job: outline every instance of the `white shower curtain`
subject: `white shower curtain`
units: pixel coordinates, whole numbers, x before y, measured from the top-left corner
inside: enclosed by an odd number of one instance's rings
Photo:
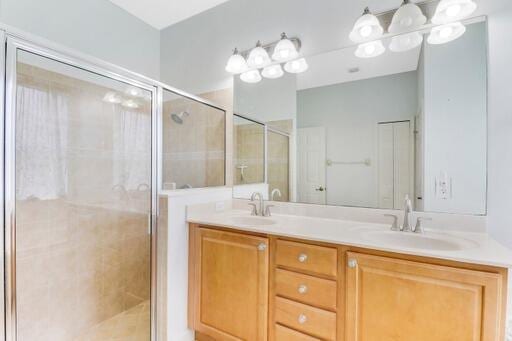
[[[114,124],[114,150],[116,154],[114,165],[114,184],[121,185],[127,190],[148,190],[150,185],[151,173],[151,117],[149,113],[126,109],[121,106],[117,106]]]
[[[67,121],[69,104],[68,98],[64,93],[50,89],[42,89],[18,84],[17,91],[16,134],[16,192],[18,200],[33,198],[42,199],[55,199],[66,195],[68,189],[67,176],[66,151],[68,139],[68,126]]]

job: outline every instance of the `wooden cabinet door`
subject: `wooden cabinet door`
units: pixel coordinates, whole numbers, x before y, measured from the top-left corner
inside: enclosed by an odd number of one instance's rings
[[[269,255],[267,238],[200,228],[196,230],[194,251],[195,273],[194,283],[195,309],[195,330],[217,340],[235,340],[258,341],[267,340],[268,288]]]
[[[496,341],[500,339],[501,322],[502,278],[500,274],[468,270],[356,253],[347,252],[346,331],[346,341],[463,341]]]

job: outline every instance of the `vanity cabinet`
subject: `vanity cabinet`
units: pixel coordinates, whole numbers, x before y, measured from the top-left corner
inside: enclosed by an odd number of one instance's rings
[[[500,274],[451,267],[351,252],[347,252],[346,284],[346,340],[362,341],[413,340],[417,341],[450,340],[466,341],[479,340],[499,340],[502,287],[502,278]]]
[[[257,341],[263,340],[276,341],[410,341],[500,341],[504,339],[507,278],[507,269],[331,244],[284,238],[279,236],[255,234],[248,232],[190,224],[189,327],[196,331],[196,340],[232,341],[236,340]]]
[[[191,253],[189,283],[191,294],[189,298],[189,320],[194,330],[216,340],[247,340],[262,341],[267,340],[268,289],[269,257],[268,239],[256,236],[226,232],[203,228],[191,230],[190,241]]]

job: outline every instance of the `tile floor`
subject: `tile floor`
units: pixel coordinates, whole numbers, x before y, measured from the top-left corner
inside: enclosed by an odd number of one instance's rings
[[[150,341],[150,302],[148,300],[101,323],[89,329],[86,333],[75,340],[76,341]]]

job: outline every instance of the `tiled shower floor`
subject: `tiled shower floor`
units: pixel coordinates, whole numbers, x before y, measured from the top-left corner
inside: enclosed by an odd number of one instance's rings
[[[76,341],[146,341],[150,340],[150,301],[146,301],[97,325],[90,329],[82,336],[74,340]]]

